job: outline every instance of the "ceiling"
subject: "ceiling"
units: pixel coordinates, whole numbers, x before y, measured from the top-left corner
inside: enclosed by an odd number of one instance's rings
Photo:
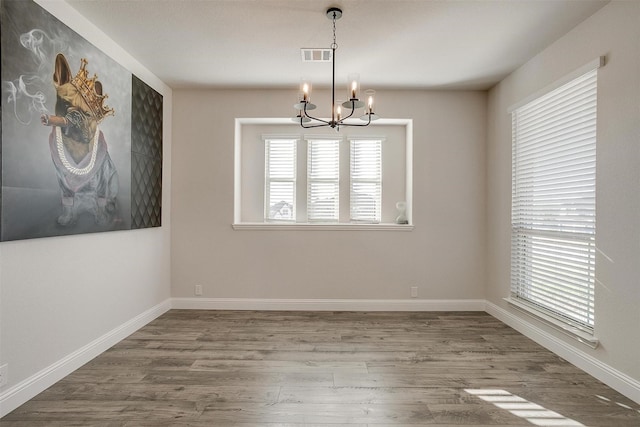
[[[111,1],[66,0],[70,4],[172,88],[207,88],[212,87],[255,88],[284,88],[297,87],[302,77],[311,79],[315,86],[328,86],[331,82],[331,63],[302,63],[300,48],[329,48],[332,42],[332,24],[325,14],[327,7],[338,6],[343,10],[343,16],[337,23],[336,84],[346,84],[347,75],[356,72],[360,74],[362,86],[376,88],[488,89],[525,62],[605,5],[609,1],[593,0],[385,0],[125,0]]]

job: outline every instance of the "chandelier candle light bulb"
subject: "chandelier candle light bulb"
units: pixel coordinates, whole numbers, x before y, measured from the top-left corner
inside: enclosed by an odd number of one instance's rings
[[[303,97],[303,91],[302,89],[303,85],[301,82],[300,88],[300,92],[295,95],[295,99],[296,103],[293,108],[296,108],[296,115],[290,119],[295,123],[300,123],[301,119],[305,123],[312,121],[307,117],[306,117],[302,111],[303,106],[309,104],[308,102],[304,104],[300,101]],[[307,107],[308,110],[311,109]]]
[[[303,102],[308,102],[309,100],[309,84],[305,82],[303,85]]]
[[[367,106],[365,115],[360,118],[365,121],[369,120],[373,121],[379,118],[374,112],[374,106],[375,90],[369,89],[365,91],[365,95],[367,99]]]
[[[354,100],[358,100],[357,94],[359,83],[359,75],[354,73],[348,75],[348,82],[350,82],[350,89],[349,93],[350,97],[348,98],[352,101]]]

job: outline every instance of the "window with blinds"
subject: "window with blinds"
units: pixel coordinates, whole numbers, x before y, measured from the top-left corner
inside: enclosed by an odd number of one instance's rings
[[[512,111],[512,231],[511,254],[511,299],[527,308],[593,334],[594,320],[595,243],[596,225],[595,198],[596,178],[597,67],[581,76]]]
[[[355,139],[350,141],[350,220],[356,222],[379,223],[381,219],[382,181],[382,141],[378,139]]]
[[[296,217],[295,203],[296,187],[296,151],[297,139],[265,139],[265,219],[273,221],[295,221]]]
[[[316,139],[308,140],[307,157],[307,216],[309,222],[339,222],[339,180],[340,176],[339,165],[339,157],[340,139]]]

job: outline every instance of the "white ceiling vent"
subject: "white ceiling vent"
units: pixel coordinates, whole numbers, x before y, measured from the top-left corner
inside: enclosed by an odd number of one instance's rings
[[[303,62],[330,62],[332,59],[332,49],[328,48],[301,48],[301,56]]]

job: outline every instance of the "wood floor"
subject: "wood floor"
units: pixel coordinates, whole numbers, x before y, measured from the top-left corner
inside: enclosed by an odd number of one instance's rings
[[[209,311],[171,310],[0,420],[1,427],[144,426],[290,425],[407,426],[549,426],[640,427],[639,406],[487,314],[475,312],[370,313]]]

